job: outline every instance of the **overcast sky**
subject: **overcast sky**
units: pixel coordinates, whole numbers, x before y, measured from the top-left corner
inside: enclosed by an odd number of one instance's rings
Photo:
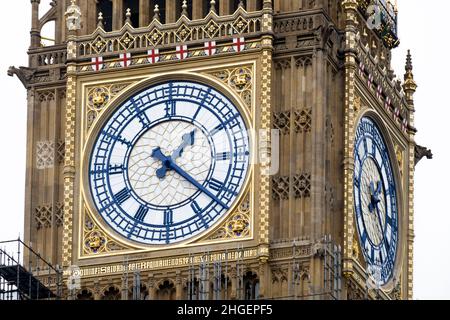
[[[439,8],[432,11],[426,9],[423,0],[399,0],[399,31],[402,45],[394,51],[393,67],[398,75],[403,75],[407,48],[412,50],[415,78],[419,86],[416,96],[416,125],[418,129],[417,142],[432,149],[435,156],[434,160],[421,162],[416,170],[415,215],[415,240],[414,291],[416,299],[450,299],[450,199],[449,193],[450,173],[447,165],[450,160],[449,124],[450,116],[450,109],[447,78],[450,73],[448,59],[448,14],[450,10],[450,2],[441,0],[426,0],[427,7]],[[0,239],[9,239],[16,238],[23,233],[23,214],[26,140],[26,92],[18,80],[6,76],[6,71],[10,65],[18,66],[27,65],[26,51],[29,45],[30,15],[31,9],[30,0],[9,1],[2,11],[0,22],[1,37],[3,45],[0,51],[0,83],[2,101],[0,123],[0,167],[2,171],[0,175]]]

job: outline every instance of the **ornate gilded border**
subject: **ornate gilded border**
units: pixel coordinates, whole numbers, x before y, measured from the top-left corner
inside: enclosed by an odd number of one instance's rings
[[[80,208],[85,208],[82,212],[82,217],[79,222],[78,247],[80,259],[104,257],[113,255],[145,252],[191,246],[199,246],[207,244],[249,240],[253,239],[254,225],[254,177],[252,172],[248,179],[248,186],[232,211],[219,224],[215,229],[190,242],[165,248],[159,247],[155,248],[134,246],[124,242],[109,230],[105,230],[93,214],[86,202],[86,190],[82,187],[80,202]],[[132,91],[140,84],[152,79],[158,78],[159,74],[153,74],[149,77],[119,78],[113,82],[109,81],[91,83],[87,82],[82,84],[83,107],[82,118],[83,133],[81,139],[83,143],[83,150],[87,150],[86,145],[91,129],[96,126],[96,122],[101,120],[102,114],[111,106],[115,105],[115,99]],[[256,61],[246,61],[238,64],[224,65],[220,67],[186,70],[182,73],[188,76],[193,72],[199,72],[212,81],[220,82],[233,95],[238,99],[241,107],[245,107],[245,112],[248,116],[251,127],[255,127],[255,82]]]

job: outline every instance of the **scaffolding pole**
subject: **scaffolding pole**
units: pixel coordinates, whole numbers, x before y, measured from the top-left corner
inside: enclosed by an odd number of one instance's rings
[[[236,281],[237,285],[236,292],[236,299],[239,300],[245,300],[244,273],[244,264],[243,257],[244,249],[243,244],[238,244],[237,249],[236,273]]]
[[[61,296],[62,276],[62,272],[58,266],[54,267],[44,259],[36,251],[19,239],[15,240],[0,242],[2,246],[0,249],[0,300],[27,300],[56,299]],[[28,266],[24,266],[24,262],[22,258],[26,253],[29,257]],[[53,276],[55,279],[55,293],[51,288]],[[47,286],[40,280],[47,278]],[[35,263],[35,268],[33,269],[32,259]],[[11,248],[8,251],[7,247]]]

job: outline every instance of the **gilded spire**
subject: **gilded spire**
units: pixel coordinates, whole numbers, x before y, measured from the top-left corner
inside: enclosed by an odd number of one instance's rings
[[[413,70],[412,58],[410,50],[408,50],[405,67],[405,71],[403,88],[408,100],[412,101],[413,96],[417,88],[417,85],[414,79]]]
[[[408,50],[408,54],[406,55],[405,74],[405,83],[403,84],[403,88],[406,92],[410,92],[414,93],[415,92],[417,88],[417,84],[414,80],[413,68],[412,61],[411,52],[412,51]]]

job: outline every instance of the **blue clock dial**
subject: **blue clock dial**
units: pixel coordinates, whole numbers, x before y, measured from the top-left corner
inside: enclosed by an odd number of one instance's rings
[[[372,275],[377,284],[384,285],[392,278],[395,265],[398,243],[398,207],[396,191],[396,185],[388,150],[384,139],[376,123],[370,117],[363,117],[359,123],[356,134],[354,156],[355,163],[354,180],[354,198],[357,229],[363,253],[370,269],[375,270]]]
[[[229,211],[243,190],[249,168],[250,144],[246,125],[240,110],[225,96],[210,86],[190,81],[173,81],[153,86],[135,95],[122,104],[105,123],[97,137],[90,157],[89,176],[91,194],[97,210],[108,225],[123,237],[142,244],[169,244],[187,240],[209,229]]]

